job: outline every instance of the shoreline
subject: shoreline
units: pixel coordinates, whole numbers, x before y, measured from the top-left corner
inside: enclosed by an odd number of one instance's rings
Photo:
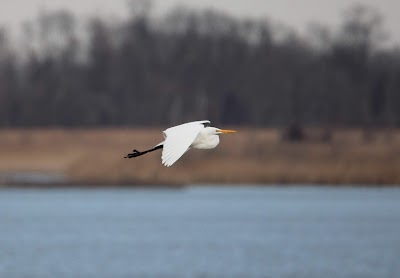
[[[280,182],[276,183],[198,183],[184,184],[150,183],[145,184],[143,183],[121,183],[117,184],[100,182],[66,182],[64,183],[0,183],[0,189],[70,189],[136,189],[157,189],[176,190],[194,187],[230,187],[235,188],[258,187],[315,187],[326,188],[324,187],[339,188],[400,188],[400,184],[391,184],[355,183],[304,183],[300,182],[296,183],[284,183]]]

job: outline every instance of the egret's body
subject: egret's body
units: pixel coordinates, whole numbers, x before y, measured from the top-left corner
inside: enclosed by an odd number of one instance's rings
[[[166,129],[163,133],[165,140],[157,145],[152,149],[141,152],[136,150],[126,156],[126,158],[131,158],[139,156],[158,149],[163,149],[162,154],[162,163],[168,167],[174,163],[187,151],[191,148],[202,149],[211,149],[216,147],[220,143],[219,135],[222,134],[233,133],[233,130],[224,130],[209,126],[211,121],[199,121],[187,123]]]

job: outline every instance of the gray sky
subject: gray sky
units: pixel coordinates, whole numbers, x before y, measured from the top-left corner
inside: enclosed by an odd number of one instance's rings
[[[199,8],[212,7],[239,16],[266,16],[274,20],[294,27],[301,31],[306,29],[307,23],[314,21],[324,23],[331,26],[337,25],[341,18],[341,14],[344,9],[357,1],[349,0],[242,0],[238,1],[232,0],[160,0],[153,1],[156,12],[161,13],[178,4],[183,4],[190,7],[201,7]],[[1,5],[0,14],[0,24],[6,24],[14,27],[24,20],[33,18],[40,9],[50,10],[66,8],[75,12],[80,15],[86,15],[95,13],[105,15],[126,15],[126,0],[17,0],[0,0]],[[374,7],[383,15],[385,20],[384,25],[393,40],[400,45],[400,0],[360,0],[358,2],[370,5]]]

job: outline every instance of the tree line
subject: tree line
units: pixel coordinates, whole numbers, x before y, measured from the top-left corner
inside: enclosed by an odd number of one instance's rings
[[[400,121],[400,50],[395,47],[383,47],[382,42],[385,36],[381,16],[371,8],[360,5],[350,7],[344,15],[341,25],[335,31],[320,24],[313,24],[311,35],[300,35],[287,27],[278,25],[266,19],[239,19],[220,12],[209,10],[200,11],[177,7],[164,16],[154,17],[146,1],[135,1],[130,3],[131,13],[128,19],[111,20],[100,17],[90,18],[83,33],[75,14],[65,11],[42,13],[36,19],[24,25],[23,38],[17,47],[11,42],[5,29],[0,29],[0,127],[60,126],[72,127],[87,126],[124,126],[165,125],[200,119],[209,119],[219,124],[262,126],[287,126],[292,124],[326,126],[398,126]]]

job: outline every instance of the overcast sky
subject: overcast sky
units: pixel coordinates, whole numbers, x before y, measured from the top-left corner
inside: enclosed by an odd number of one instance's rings
[[[276,21],[281,22],[294,27],[300,30],[305,30],[308,22],[320,22],[332,26],[336,25],[341,19],[341,14],[344,9],[357,1],[349,0],[233,0],[159,0],[153,1],[154,11],[161,13],[179,4],[200,8],[211,7],[239,16],[266,16]],[[96,13],[106,15],[126,15],[126,0],[10,0],[0,0],[0,24],[5,25],[18,26],[20,22],[34,17],[40,9],[51,10],[63,8],[71,10],[80,15],[86,15]],[[396,43],[400,45],[400,0],[361,0],[357,2],[370,5],[376,8],[384,17],[384,24],[385,28]]]

